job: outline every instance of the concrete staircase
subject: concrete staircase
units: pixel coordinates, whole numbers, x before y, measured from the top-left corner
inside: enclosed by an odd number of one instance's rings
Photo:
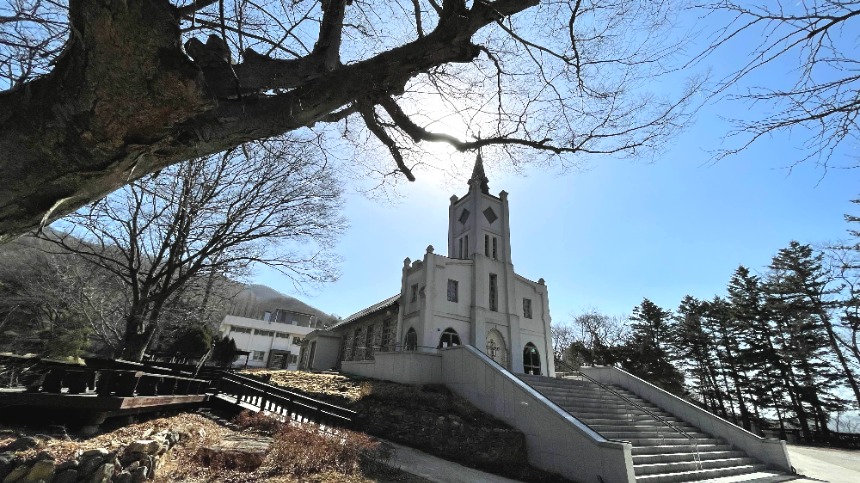
[[[612,386],[610,391],[584,378],[569,378],[561,379],[529,375],[517,375],[520,379],[608,440],[631,442],[636,483],[668,483],[694,481],[720,483],[755,481],[761,483],[791,480],[796,476],[768,470],[766,465],[734,448],[723,440],[712,436],[666,412],[623,388]],[[659,421],[654,415],[670,423],[674,429]]]

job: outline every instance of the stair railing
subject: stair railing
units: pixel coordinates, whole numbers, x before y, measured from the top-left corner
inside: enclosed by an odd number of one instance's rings
[[[570,372],[587,380],[595,384],[643,412],[647,414],[655,420],[670,428],[675,432],[687,438],[693,449],[692,455],[699,470],[703,469],[696,438],[690,435],[680,428],[674,425],[669,421],[651,411],[608,386],[580,371],[560,359],[555,359],[555,363],[562,366]],[[665,442],[665,436],[661,436],[661,433],[658,428],[657,433],[662,442]]]

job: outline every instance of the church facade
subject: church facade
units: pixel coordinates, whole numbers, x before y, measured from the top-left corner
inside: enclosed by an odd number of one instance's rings
[[[502,190],[497,196],[490,194],[481,156],[477,156],[467,195],[450,197],[447,256],[438,254],[430,245],[422,259],[413,261],[406,257],[402,270],[401,286],[398,294],[348,317],[328,330],[309,333],[300,357],[300,369],[347,369],[345,362],[373,361],[378,354],[397,352],[432,355],[452,346],[469,344],[484,352],[496,362],[514,373],[554,375],[548,293],[543,279],[533,281],[515,273],[511,255],[508,194]]]

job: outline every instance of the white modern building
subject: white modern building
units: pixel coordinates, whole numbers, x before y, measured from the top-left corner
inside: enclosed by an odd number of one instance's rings
[[[543,279],[533,281],[515,273],[511,256],[508,194],[502,190],[497,197],[490,193],[480,154],[478,154],[467,194],[461,198],[454,196],[450,198],[447,256],[437,254],[431,245],[421,260],[405,259],[399,293],[348,317],[328,330],[311,333],[300,361],[300,368],[320,370],[339,368],[346,372],[355,372],[357,367],[343,362],[372,361],[377,352],[407,352],[439,356],[437,351],[466,343],[480,349],[499,364],[515,373],[554,375],[552,354],[548,292]],[[428,358],[430,366],[438,363]]]
[[[226,315],[219,328],[220,334],[229,336],[235,341],[237,349],[249,352],[247,367],[295,370],[298,365],[298,356],[301,345],[307,334],[322,326],[316,316],[280,309],[273,312],[266,312],[262,320],[230,315]],[[233,366],[244,366],[246,362],[243,358],[235,362]]]

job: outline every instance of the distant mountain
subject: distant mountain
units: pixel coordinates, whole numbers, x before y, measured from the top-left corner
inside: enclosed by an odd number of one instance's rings
[[[323,311],[265,285],[255,284],[249,284],[234,298],[234,302],[229,312],[230,314],[245,317],[262,319],[265,312],[273,312],[277,309],[283,309],[296,312],[315,315],[327,325],[336,319]]]

